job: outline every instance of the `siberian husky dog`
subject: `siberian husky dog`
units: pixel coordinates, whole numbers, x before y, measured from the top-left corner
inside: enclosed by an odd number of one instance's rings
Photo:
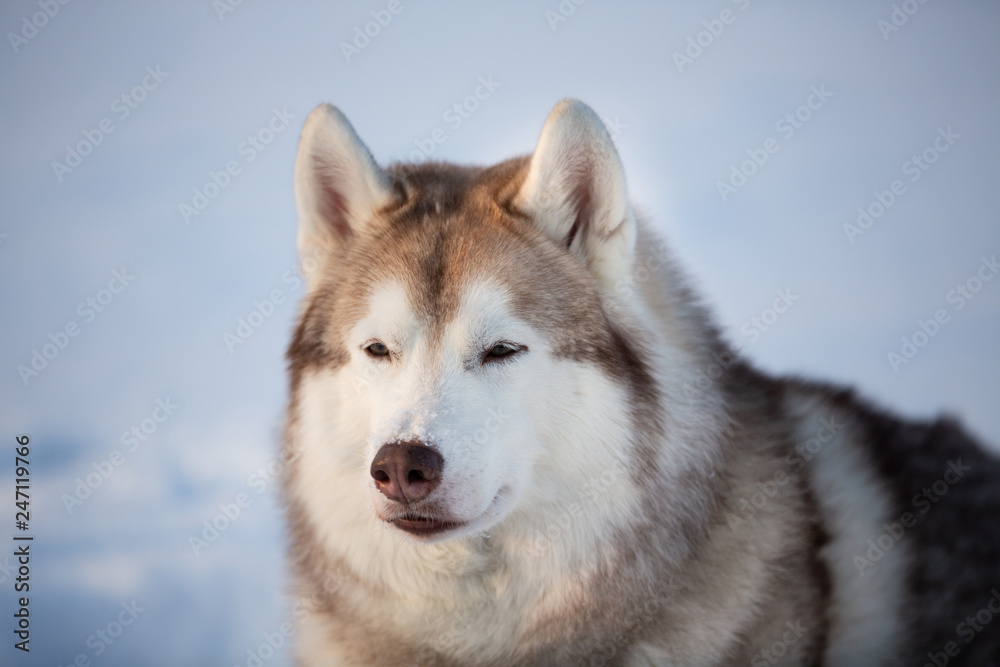
[[[552,110],[533,153],[486,168],[437,164],[379,166],[340,111],[328,104],[314,109],[304,125],[295,170],[299,250],[309,286],[289,351],[290,399],[284,443],[284,483],[295,585],[295,658],[302,666],[739,665],[988,665],[1000,655],[1000,464],[951,421],[905,422],[869,406],[849,390],[793,379],[769,378],[738,357],[718,334],[664,247],[632,212],[621,161],[600,118],[581,102],[566,100]]]

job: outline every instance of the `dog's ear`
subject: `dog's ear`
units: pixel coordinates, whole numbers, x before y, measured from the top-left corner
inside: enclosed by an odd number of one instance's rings
[[[531,161],[525,181],[512,202],[514,207],[532,219],[547,236],[581,259],[605,287],[610,287],[631,270],[636,239],[636,223],[628,201],[624,173],[619,157],[604,124],[591,108],[577,100],[564,100],[557,105],[547,119]]]
[[[339,246],[343,246],[370,224],[378,211],[394,203],[396,195],[391,178],[380,168],[347,119],[335,106],[324,104],[314,109],[306,119],[299,144],[295,167],[295,196],[299,216],[298,251],[303,264],[315,262]],[[312,288],[316,276],[306,275]]]

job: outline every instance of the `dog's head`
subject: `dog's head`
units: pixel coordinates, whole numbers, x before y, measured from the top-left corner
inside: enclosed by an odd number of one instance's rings
[[[305,123],[296,164],[296,196],[300,217],[298,246],[309,288],[290,353],[293,400],[290,425],[297,448],[297,474],[310,497],[327,499],[318,511],[335,524],[373,517],[424,541],[471,534],[491,528],[511,513],[541,500],[529,487],[545,489],[546,499],[580,492],[579,485],[621,467],[632,424],[629,410],[643,394],[655,392],[649,373],[608,311],[609,300],[633,270],[637,232],[619,159],[603,123],[588,106],[565,100],[549,116],[534,154],[485,169],[434,164],[379,167],[342,113],[327,104],[314,110]]]

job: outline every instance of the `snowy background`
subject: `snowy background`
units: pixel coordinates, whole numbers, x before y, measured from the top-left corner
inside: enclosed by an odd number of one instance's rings
[[[531,150],[551,106],[566,95],[585,100],[613,127],[634,200],[666,236],[731,340],[763,368],[853,383],[880,404],[911,416],[955,413],[981,438],[1000,445],[1000,281],[982,261],[998,254],[1000,5],[982,2],[793,2],[561,3],[271,2],[230,0],[162,3],[13,1],[0,8],[0,197],[0,394],[0,664],[70,664],[168,666],[288,665],[287,642],[271,655],[265,644],[287,616],[281,512],[267,465],[274,462],[285,397],[283,352],[302,291],[296,271],[292,167],[300,123],[318,102],[340,105],[380,161],[433,158],[486,164]],[[30,433],[32,489],[31,654],[13,650],[14,437]],[[907,363],[893,368],[889,360],[940,309],[948,318]],[[245,501],[238,517],[197,552],[190,543],[240,497]],[[798,298],[775,320],[768,312],[780,289]],[[881,214],[860,234],[849,231],[861,207]],[[250,337],[233,344],[239,323],[259,308]],[[121,613],[131,624],[110,641]]]

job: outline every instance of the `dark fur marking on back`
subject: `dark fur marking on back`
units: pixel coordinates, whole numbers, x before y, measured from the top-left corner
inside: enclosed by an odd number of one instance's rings
[[[949,641],[957,642],[962,651],[947,664],[977,666],[1000,662],[1000,632],[987,628],[966,645],[956,632],[957,625],[985,606],[994,587],[1000,590],[1000,468],[1000,459],[977,443],[953,419],[941,418],[934,421],[902,421],[863,402],[852,390],[796,380],[795,386],[809,393],[821,394],[860,422],[871,458],[881,477],[894,493],[891,521],[898,521],[905,511],[915,516],[916,524],[899,539],[910,545],[914,560],[907,575],[903,619],[910,628],[901,645],[905,652],[899,664],[924,664],[928,652],[941,652]],[[950,461],[972,467],[922,514],[913,498],[943,478]]]

